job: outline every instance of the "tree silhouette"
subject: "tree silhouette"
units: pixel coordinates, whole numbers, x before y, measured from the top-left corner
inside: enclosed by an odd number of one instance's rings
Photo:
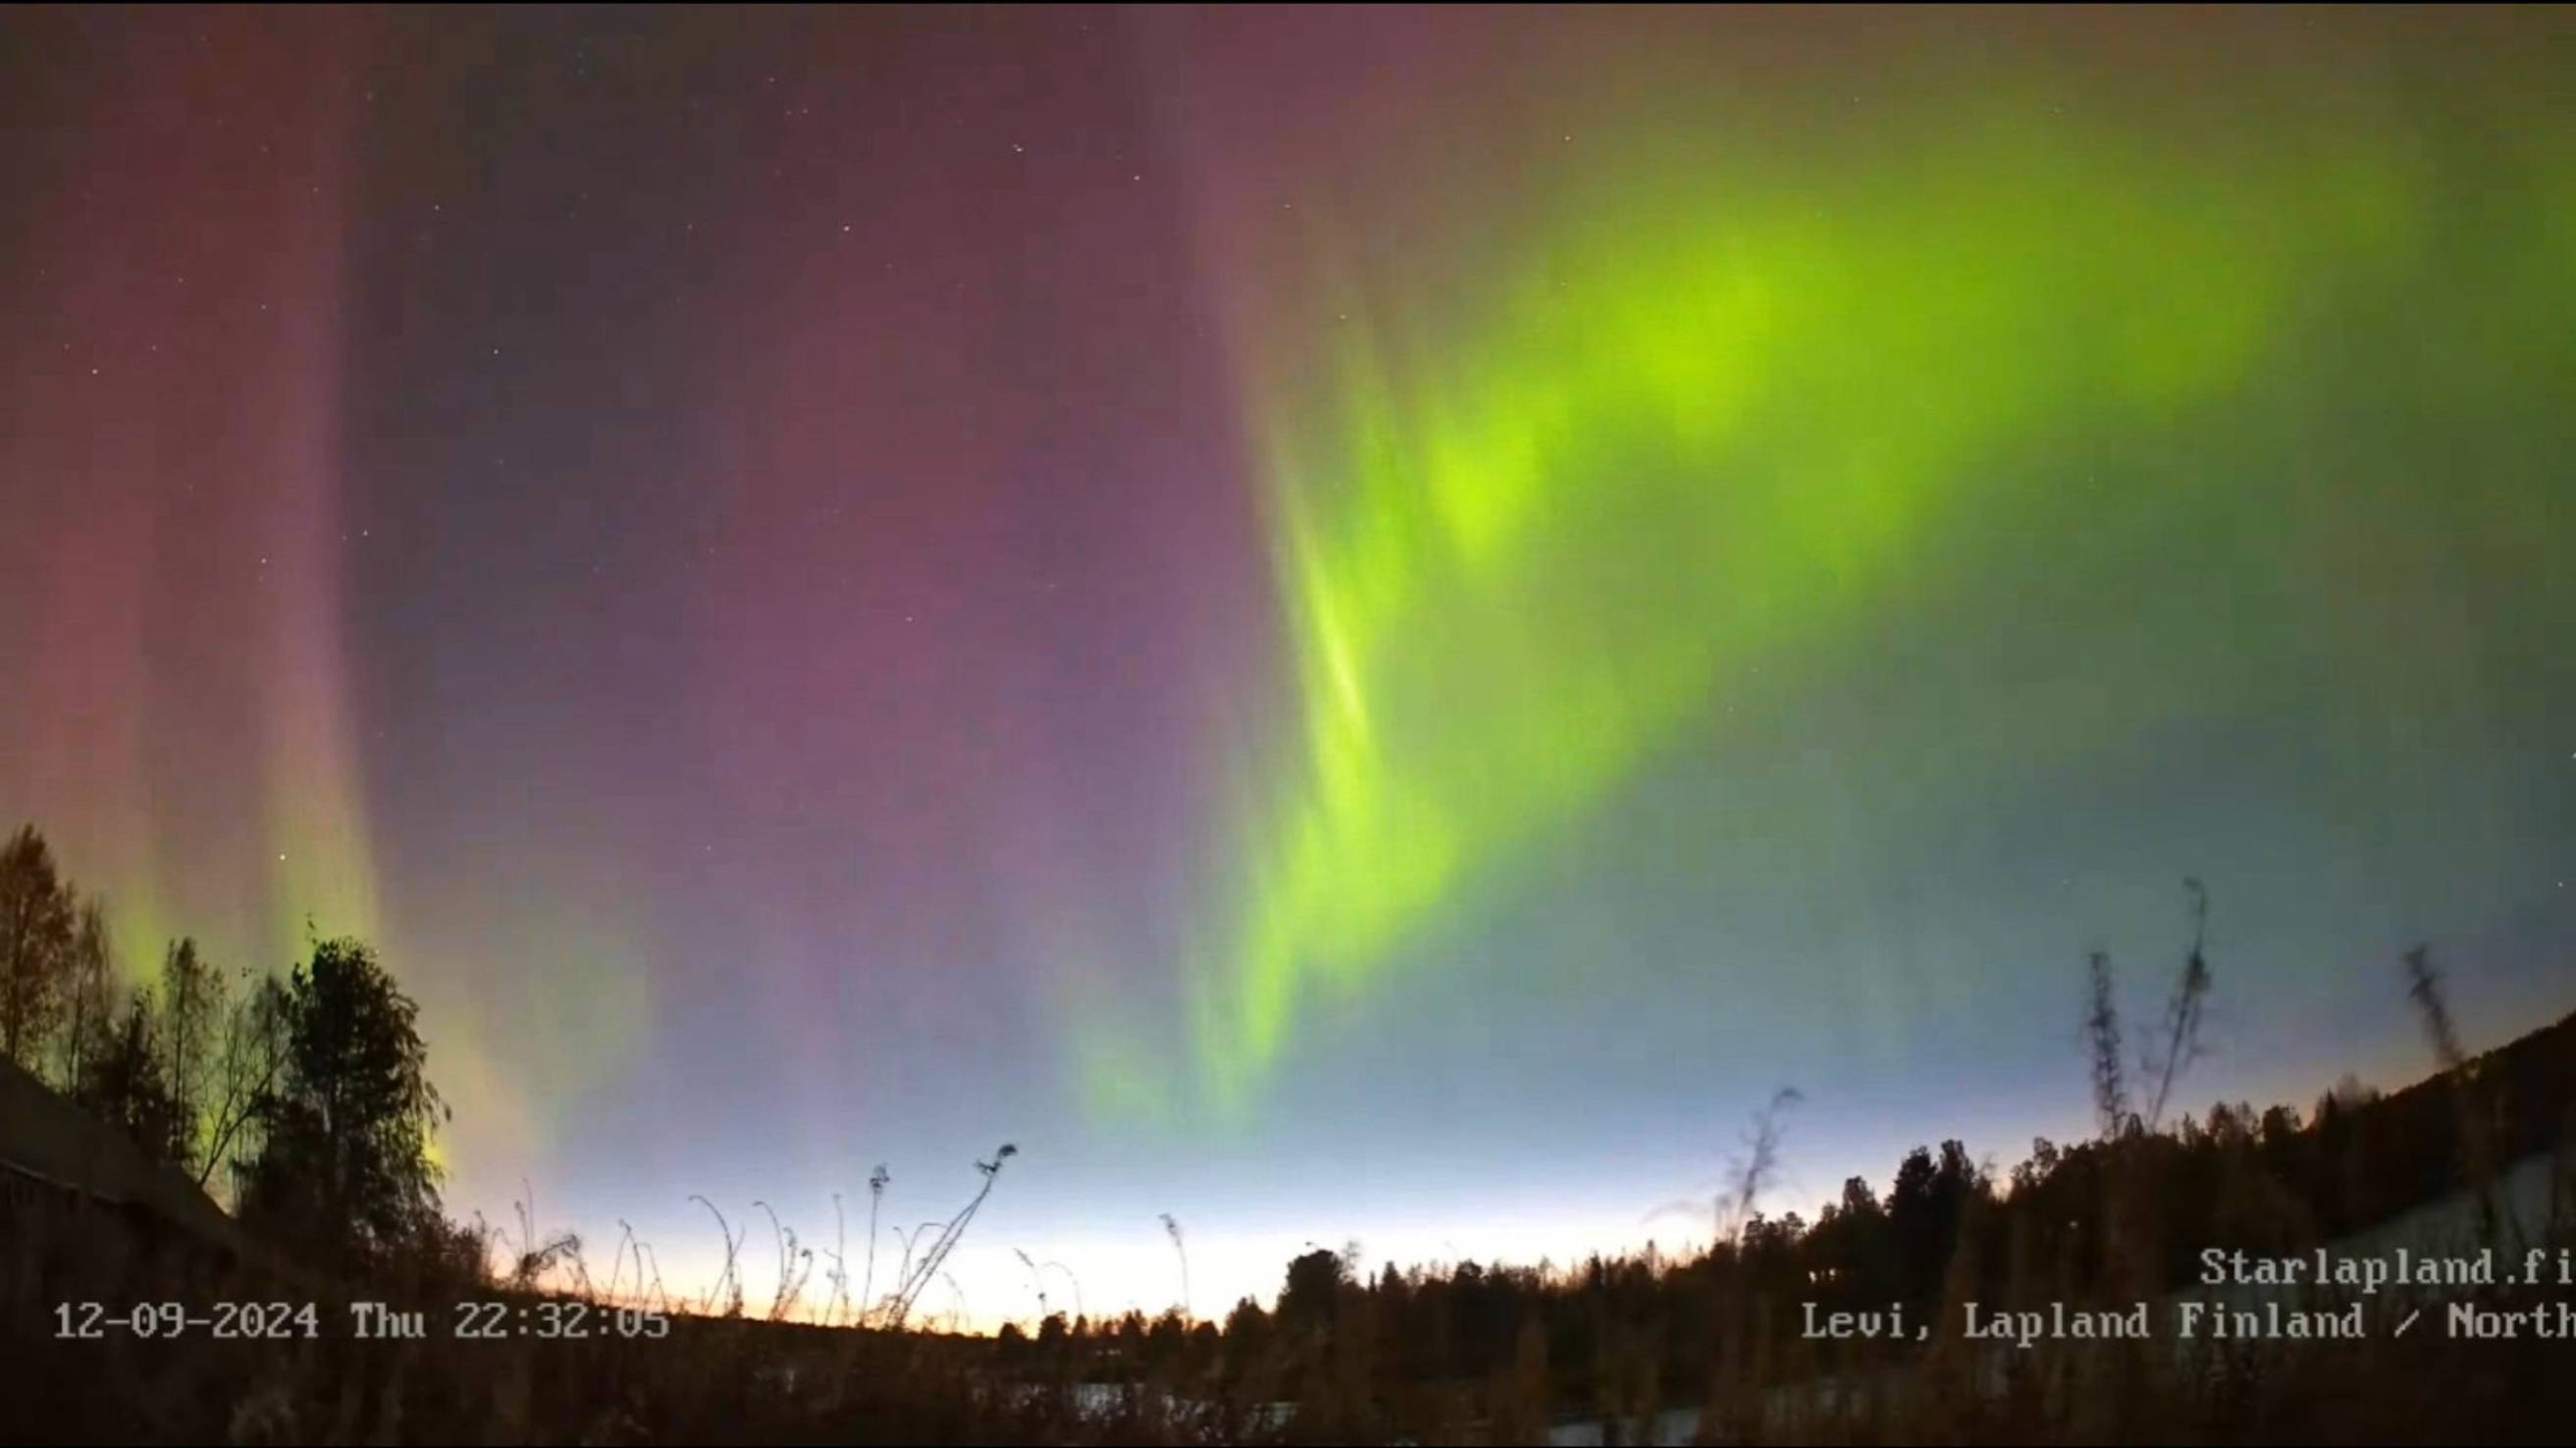
[[[205,1148],[197,1163],[196,1181],[206,1187],[219,1166],[235,1165],[236,1177],[245,1176],[248,1159],[256,1155],[262,1108],[285,1070],[289,1040],[290,997],[275,977],[243,970],[239,990],[216,1007],[219,1022],[206,1092]]]
[[[428,1154],[430,1132],[444,1114],[443,1102],[425,1075],[426,1050],[415,1025],[416,1008],[361,941],[318,942],[309,963],[297,967],[286,989],[284,1070],[255,1109],[264,1140],[247,1173],[242,1196],[243,1219],[290,1231],[325,1255],[362,1258],[414,1239],[436,1219],[436,1169]]]
[[[1817,1284],[1822,1295],[1845,1304],[1884,1303],[1898,1295],[1899,1257],[1888,1214],[1863,1177],[1847,1178],[1839,1203],[1828,1203],[1810,1237],[1814,1254],[1827,1275]]]
[[[1330,1325],[1337,1294],[1347,1278],[1347,1265],[1341,1255],[1319,1247],[1294,1258],[1288,1265],[1285,1281],[1276,1308],[1276,1317],[1283,1326],[1320,1329]]]
[[[166,1088],[161,1033],[151,999],[143,990],[130,990],[121,1011],[113,1014],[112,1023],[98,1028],[81,1058],[81,1076],[74,1089],[75,1099],[105,1121],[118,1126],[147,1150],[159,1155],[176,1134],[176,1109]]]
[[[1970,1198],[1983,1192],[1986,1184],[1959,1141],[1944,1141],[1937,1162],[1929,1150],[1918,1147],[1903,1160],[1894,1179],[1886,1206],[1888,1229],[1898,1253],[1901,1282],[1908,1300],[1925,1303],[1937,1297]]]
[[[49,1036],[62,1007],[63,979],[74,930],[72,895],[59,877],[48,844],[32,825],[23,825],[0,850],[0,1052],[32,1070],[39,1049]]]
[[[213,1072],[215,1035],[222,998],[222,980],[199,953],[193,939],[183,938],[170,944],[164,956],[160,985],[162,1092],[170,1108],[170,1130],[164,1151],[171,1160],[193,1172],[199,1164],[200,1135]]]
[[[2121,1037],[2111,965],[2107,953],[2096,949],[2089,958],[2090,1011],[2085,1022],[2095,1112],[2102,1138],[2109,1141],[2122,1135],[2131,1119],[2121,1053]]]
[[[57,1078],[66,1089],[78,1095],[88,1077],[92,1058],[101,1049],[113,1023],[114,1002],[111,983],[109,938],[103,905],[94,898],[74,906],[67,950],[61,960],[61,1033],[56,1043],[58,1059]]]

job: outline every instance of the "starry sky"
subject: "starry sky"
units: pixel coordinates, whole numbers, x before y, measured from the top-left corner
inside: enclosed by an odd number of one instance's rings
[[[1795,1085],[1780,1205],[1807,1205],[1945,1135],[2001,1162],[2088,1128],[2079,1028],[2085,953],[2107,948],[2142,1023],[2188,944],[2187,874],[2210,889],[2211,1052],[2182,1094],[2307,1101],[2346,1070],[2393,1083],[2424,1069],[2395,972],[2402,947],[2433,941],[2479,1047],[2576,1008],[2576,20],[2566,12],[1485,11],[16,11],[0,29],[0,426],[0,814],[41,824],[139,972],[180,932],[228,964],[283,967],[309,930],[366,935],[422,1004],[455,1209],[582,1231],[601,1259],[630,1221],[677,1284],[718,1255],[698,1194],[828,1244],[839,1192],[856,1261],[872,1165],[891,1169],[883,1226],[947,1216],[1000,1141],[1021,1147],[954,1266],[968,1316],[988,1325],[1036,1306],[1015,1249],[1067,1267],[1094,1311],[1177,1300],[1165,1211],[1187,1231],[1197,1312],[1275,1290],[1287,1255],[1356,1238],[1371,1263],[1699,1242],[1748,1111]]]

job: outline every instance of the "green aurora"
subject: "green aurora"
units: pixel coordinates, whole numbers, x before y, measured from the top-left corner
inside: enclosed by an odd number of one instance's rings
[[[2009,571],[2035,547],[2103,561],[2110,585],[2198,590],[2197,570],[2257,572],[2223,620],[2236,645],[2229,678],[2198,681],[2142,666],[2126,696],[2065,699],[1983,720],[1982,761],[2003,770],[2186,710],[2246,707],[2266,685],[2248,658],[2318,647],[2355,656],[2440,620],[2374,618],[2334,590],[2351,557],[2315,464],[2352,453],[2355,433],[2403,434],[2403,458],[2449,458],[2449,476],[2399,480],[2400,513],[2442,512],[2568,601],[2543,554],[2560,479],[2530,414],[2570,375],[2576,130],[2534,83],[2388,88],[2361,97],[2249,77],[2204,97],[2186,125],[2064,102],[2069,86],[1952,83],[1881,127],[1821,125],[1791,145],[1742,117],[1587,126],[1612,159],[1531,169],[1521,224],[1465,253],[1494,260],[1463,283],[1430,256],[1372,246],[1350,210],[1296,232],[1308,285],[1268,305],[1246,351],[1298,729],[1283,754],[1247,747],[1231,904],[1186,973],[1197,1080],[1220,1108],[1246,1107],[1319,999],[1364,1000],[1435,921],[1502,885],[1533,847],[1609,802],[1661,753],[1717,731],[1721,704],[1763,669],[1882,669],[1929,569]],[[1095,1105],[1114,1110],[1149,1100],[1132,1053],[1095,1029],[1083,1053]],[[2218,539],[2218,556],[2157,558],[2177,532]],[[2227,560],[2226,541],[2262,538],[2266,554]]]

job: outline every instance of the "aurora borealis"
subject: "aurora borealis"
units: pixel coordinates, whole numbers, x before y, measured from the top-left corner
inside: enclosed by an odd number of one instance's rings
[[[2104,945],[2143,1008],[2181,949],[2185,874],[2210,884],[2217,1046],[2188,1095],[2307,1100],[2344,1070],[2395,1080],[2419,1068],[2394,962],[2418,938],[2444,951],[2480,1045],[2568,1010],[2576,926],[2576,29],[2565,12],[1490,11],[36,12],[0,20],[0,171],[26,218],[0,241],[0,812],[42,825],[137,967],[186,930],[227,964],[282,964],[312,924],[370,935],[425,1007],[434,1073],[455,1101],[450,1204],[503,1217],[525,1177],[546,1213],[604,1242],[628,1219],[676,1266],[709,1245],[686,1195],[776,1202],[811,1241],[885,1160],[906,1222],[947,1207],[995,1140],[1023,1148],[959,1268],[980,1313],[1012,1311],[1014,1245],[1072,1265],[1098,1302],[1168,1300],[1161,1211],[1189,1224],[1200,1312],[1267,1291],[1299,1243],[1359,1238],[1373,1258],[1571,1251],[1702,1229],[1649,1214],[1717,1177],[1746,1109],[1799,1085],[1787,1196],[1815,1197],[1945,1135],[2001,1157],[2082,1129],[2081,960]]]

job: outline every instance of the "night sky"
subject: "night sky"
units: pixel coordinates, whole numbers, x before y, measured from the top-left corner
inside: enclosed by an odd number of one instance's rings
[[[580,1229],[601,1265],[628,1220],[679,1286],[718,1251],[697,1192],[756,1230],[751,1295],[766,1300],[765,1202],[826,1245],[837,1191],[863,1236],[868,1169],[888,1164],[887,1225],[948,1215],[999,1142],[1021,1147],[954,1265],[979,1321],[1034,1309],[1017,1248],[1072,1270],[1093,1312],[1177,1298],[1165,1211],[1188,1232],[1197,1312],[1275,1290],[1288,1255],[1355,1238],[1377,1263],[1697,1243],[1748,1111],[1791,1084],[1785,1207],[1948,1135],[2001,1163],[2089,1128],[2080,1025],[2086,952],[2109,949],[2142,1025],[2189,944],[2187,874],[2211,892],[2212,1050],[2181,1094],[2306,1102],[2347,1069],[2392,1085],[2429,1067],[2402,998],[2398,952],[2431,940],[2476,1048],[2576,1006],[2576,28],[2569,12],[1484,12],[11,12],[0,29],[0,825],[38,822],[76,881],[104,893],[130,971],[190,932],[223,964],[284,967],[311,929],[367,936],[423,1006],[454,1211]]]

